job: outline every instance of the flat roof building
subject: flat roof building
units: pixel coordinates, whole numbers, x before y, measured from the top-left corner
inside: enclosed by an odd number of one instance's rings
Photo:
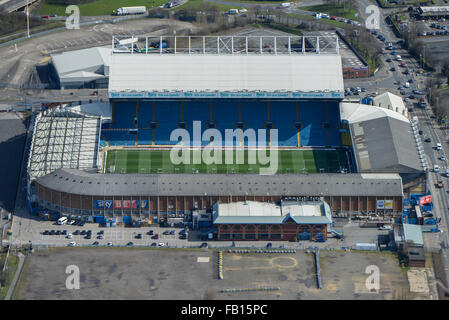
[[[332,223],[330,208],[328,204],[319,198],[314,201],[281,201],[276,203],[268,202],[244,201],[229,203],[215,203],[213,207],[213,224],[217,229],[217,240],[293,240],[306,239],[320,241],[325,241],[327,237],[328,226]]]
[[[71,88],[75,89],[84,88],[108,88],[110,60],[112,48],[108,47],[95,47],[91,48],[71,51],[51,55],[52,65],[61,89],[66,89]]]

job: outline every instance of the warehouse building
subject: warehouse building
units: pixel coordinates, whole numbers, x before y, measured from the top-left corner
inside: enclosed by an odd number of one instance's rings
[[[57,54],[51,55],[51,65],[58,80],[61,89],[101,88],[108,88],[109,72],[111,52],[112,49],[107,47],[95,47],[86,49],[70,51]]]
[[[298,200],[282,200],[277,203],[268,203],[264,202],[248,201],[228,203],[215,203],[213,209],[213,224],[217,230],[217,240],[303,240],[326,241],[328,229],[332,222],[331,211],[329,206],[326,202],[322,201],[320,197],[317,197],[313,200],[302,201]]]
[[[426,177],[425,173],[428,168],[428,164],[422,149],[422,143],[416,129],[405,116],[392,110],[373,106],[355,103],[341,103],[341,119],[347,126],[351,136],[348,142],[353,148],[358,172],[385,173],[399,173],[403,180],[404,193],[426,192]]]

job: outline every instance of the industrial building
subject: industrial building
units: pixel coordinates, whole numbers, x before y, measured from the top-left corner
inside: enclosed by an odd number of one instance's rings
[[[428,168],[428,164],[423,153],[421,139],[414,124],[409,121],[406,117],[397,112],[388,109],[355,103],[341,103],[341,117],[343,122],[347,123],[351,136],[351,143],[353,146],[355,158],[359,172],[392,173],[399,173],[403,179],[404,191],[407,194],[426,191],[426,177],[425,173]]]
[[[270,203],[250,201],[227,203],[215,203],[213,207],[213,224],[217,230],[217,240],[304,240],[325,241],[332,222],[331,211],[328,204],[318,197],[315,201],[282,200],[277,203]]]
[[[53,71],[61,89],[101,88],[107,88],[108,86],[111,51],[113,50],[109,47],[95,47],[91,48],[71,51],[51,55],[51,64]]]

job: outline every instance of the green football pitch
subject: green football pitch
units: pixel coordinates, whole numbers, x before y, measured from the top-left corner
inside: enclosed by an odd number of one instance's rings
[[[202,161],[201,164],[194,164],[193,157],[194,150],[190,152],[190,161],[183,161],[185,163],[175,164],[171,161],[170,150],[108,150],[106,158],[105,173],[258,173],[260,168],[268,168],[268,164],[262,165],[256,157],[256,164],[250,164],[248,160],[248,150],[243,151],[244,156],[243,160],[243,164],[236,164],[237,151],[233,151],[233,161],[225,161],[225,153],[223,150],[221,164],[207,164]],[[347,151],[343,149],[319,149],[315,150],[307,149],[291,149],[287,150],[279,150],[277,157],[277,173],[339,173],[342,169],[348,172],[352,172],[349,167]]]

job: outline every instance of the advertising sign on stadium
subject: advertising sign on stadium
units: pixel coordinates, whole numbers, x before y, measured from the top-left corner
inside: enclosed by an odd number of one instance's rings
[[[245,92],[240,92],[109,92],[109,97],[112,98],[239,98],[288,98],[294,99],[301,98],[313,98],[320,99],[325,98],[340,99],[344,98],[343,92]]]
[[[94,200],[94,208],[97,209],[103,209],[104,207],[104,201],[102,200]]]
[[[393,200],[377,200],[377,209],[393,210]]]
[[[385,207],[385,201],[383,200],[377,200],[377,209],[384,209]]]
[[[131,207],[131,201],[129,200],[123,200],[123,208],[126,209],[130,209]]]
[[[393,200],[385,200],[384,204],[384,208],[387,210],[392,210],[393,208]]]
[[[106,209],[110,209],[113,208],[113,200],[105,200],[104,202],[104,206]]]
[[[432,197],[431,195],[427,195],[427,196],[420,197],[420,205],[427,204],[432,202]]]
[[[140,203],[140,207],[143,208],[148,208],[148,200],[141,200]]]
[[[122,208],[122,201],[120,200],[115,200],[114,203],[114,208],[117,209]]]

